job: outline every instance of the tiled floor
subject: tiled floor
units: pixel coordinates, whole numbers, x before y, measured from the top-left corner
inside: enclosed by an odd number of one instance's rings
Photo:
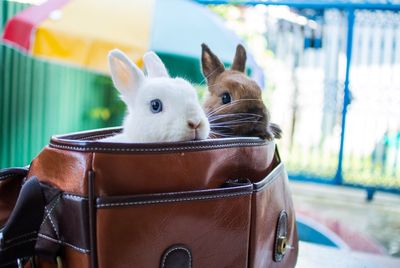
[[[336,226],[340,226],[358,233],[363,234],[384,247],[384,251],[388,254],[396,257],[400,257],[400,195],[394,195],[382,193],[376,193],[373,202],[366,202],[366,192],[362,190],[356,189],[316,184],[295,182],[291,181],[291,186],[295,207],[298,214],[302,214],[310,216],[323,223],[336,223]]]
[[[333,248],[304,242],[300,242],[299,247],[299,253],[296,268],[339,268],[396,268],[400,267],[400,259],[387,256],[378,255],[351,251],[341,250]]]

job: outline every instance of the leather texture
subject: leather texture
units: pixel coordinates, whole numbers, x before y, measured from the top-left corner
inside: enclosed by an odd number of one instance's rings
[[[298,253],[298,238],[295,220],[294,210],[290,192],[288,185],[287,175],[283,165],[276,160],[277,165],[266,178],[255,185],[256,190],[252,199],[252,229],[250,248],[250,267],[293,267],[296,262]],[[287,223],[288,245],[291,247],[279,263],[274,261],[274,249],[277,226],[280,214],[282,210],[286,211],[288,215]]]
[[[193,261],[193,267],[246,267],[248,250],[250,226],[250,211],[252,188],[250,183],[247,186],[204,191],[186,192],[159,195],[155,198],[148,200],[147,196],[133,197],[106,203],[101,202],[102,206],[98,206],[97,217],[97,234],[99,267],[118,267],[122,263],[124,267],[157,267],[164,250],[173,244],[182,243],[192,247]],[[129,254],[119,254],[128,249]],[[120,258],[115,258],[116,254]]]
[[[36,244],[36,261],[39,267],[56,267],[55,257],[60,256],[64,267],[251,267],[295,267],[298,250],[294,211],[285,170],[277,154],[274,142],[269,142],[256,138],[235,138],[175,143],[149,144],[121,144],[100,142],[96,140],[120,132],[119,128],[112,128],[53,137],[50,143],[31,163],[27,179],[38,178],[42,185],[49,185],[44,194],[58,188],[62,192],[54,199],[46,198],[45,211]],[[278,263],[274,259],[275,241],[279,216],[283,209],[287,214],[287,235],[290,248]],[[1,209],[0,215],[8,215]]]
[[[6,169],[0,170],[0,228],[4,225],[16,203],[17,198],[22,186],[23,179],[27,176],[28,170],[24,168],[8,168]]]
[[[34,250],[37,236],[37,230],[41,223],[43,218],[44,210],[45,200],[40,183],[36,178],[32,178],[24,184],[21,190],[21,194],[16,201],[15,208],[0,231],[0,265],[15,263],[18,258],[22,258],[29,257]],[[26,222],[28,218],[30,222]]]
[[[92,153],[77,152],[73,151],[55,149],[47,146],[41,152],[31,163],[28,175],[28,177],[36,176],[43,182],[50,184],[68,193],[87,196],[87,192],[88,188],[87,181],[88,172],[91,168]]]
[[[282,210],[280,214],[278,219],[277,226],[275,234],[274,253],[274,261],[277,262],[281,262],[284,257],[286,253],[287,247],[288,226],[287,225],[287,214],[285,210]],[[292,244],[288,247],[291,248]]]
[[[45,214],[38,233],[38,239],[36,245],[36,250],[40,255],[44,255],[54,259],[59,255],[61,246],[68,246],[79,252],[87,254],[90,253],[89,238],[89,224],[87,214],[88,216],[88,198],[70,194],[62,193],[51,200],[48,201],[45,210]]]

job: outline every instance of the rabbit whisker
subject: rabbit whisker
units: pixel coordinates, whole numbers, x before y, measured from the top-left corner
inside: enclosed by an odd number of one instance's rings
[[[267,125],[263,122],[255,121],[248,121],[244,122],[240,122],[229,124],[231,123],[218,125],[212,124],[211,123],[210,128],[215,129],[213,128],[230,127],[234,127],[243,126],[245,124],[249,124],[256,125],[254,124],[261,125]]]
[[[218,117],[216,116],[208,119],[210,123],[214,123],[233,122],[240,122],[249,120],[253,120],[256,121],[263,117],[262,116],[254,115],[244,115],[242,116],[237,117],[229,116],[224,116]],[[223,120],[223,119],[229,119],[224,121]]]
[[[215,134],[210,132],[209,134],[209,138],[213,139],[217,137]]]
[[[212,115],[218,112],[228,108],[238,103],[246,101],[261,101],[262,103],[262,100],[256,99],[238,99],[240,100],[235,100],[229,103],[219,107],[213,110],[208,111],[206,114],[208,116]]]
[[[252,116],[255,117],[263,117],[262,115],[251,113],[231,113],[229,114],[219,114],[208,117],[211,118],[218,118],[235,117]]]
[[[250,118],[245,118],[233,120],[221,121],[214,122],[216,121],[210,122],[210,125],[220,125],[232,123],[239,123],[256,122],[263,122],[256,119],[258,118],[254,118],[248,117]]]
[[[234,101],[228,104],[226,104],[215,109],[207,112],[206,114],[207,116],[211,116],[219,112],[231,107],[232,106],[237,103],[238,103],[238,101]]]
[[[208,118],[210,122],[217,121],[224,119],[236,120],[253,119],[259,119],[263,117],[263,116],[254,115],[248,114],[249,115],[242,114],[244,115],[234,116],[236,115],[223,116],[225,115],[219,116],[219,115],[211,117]]]
[[[210,127],[227,126],[242,126],[246,124],[250,124],[254,125],[256,124],[261,125],[259,124],[267,126],[267,123],[260,121],[249,120],[247,121],[232,122],[228,122],[214,123],[210,124]]]
[[[208,87],[216,86],[222,84],[219,82],[217,83],[215,83],[211,85],[208,85]]]
[[[207,79],[219,69],[219,67],[216,68],[203,79],[200,83],[201,84],[203,84],[205,81]]]
[[[231,137],[234,135],[232,134],[226,134],[218,132],[210,132],[210,134],[215,136],[216,137],[220,136],[225,137]]]
[[[212,128],[213,130],[221,128],[227,128],[231,129],[234,127],[232,126],[212,126]]]

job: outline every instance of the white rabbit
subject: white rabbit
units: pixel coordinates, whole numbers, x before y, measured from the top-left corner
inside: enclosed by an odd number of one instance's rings
[[[114,49],[109,54],[109,65],[113,82],[115,86],[121,94],[121,98],[127,105],[128,111],[123,123],[123,128],[122,133],[100,140],[107,142],[132,142],[136,143],[157,142],[171,142],[204,139],[208,137],[210,129],[209,123],[202,108],[199,103],[195,88],[187,81],[181,78],[171,78],[160,58],[153,52],[147,52],[143,58],[147,76],[121,51]]]

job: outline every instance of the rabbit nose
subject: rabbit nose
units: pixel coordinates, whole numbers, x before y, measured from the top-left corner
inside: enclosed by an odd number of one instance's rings
[[[189,128],[194,129],[196,129],[200,127],[201,123],[201,121],[198,121],[188,120],[188,124]]]

